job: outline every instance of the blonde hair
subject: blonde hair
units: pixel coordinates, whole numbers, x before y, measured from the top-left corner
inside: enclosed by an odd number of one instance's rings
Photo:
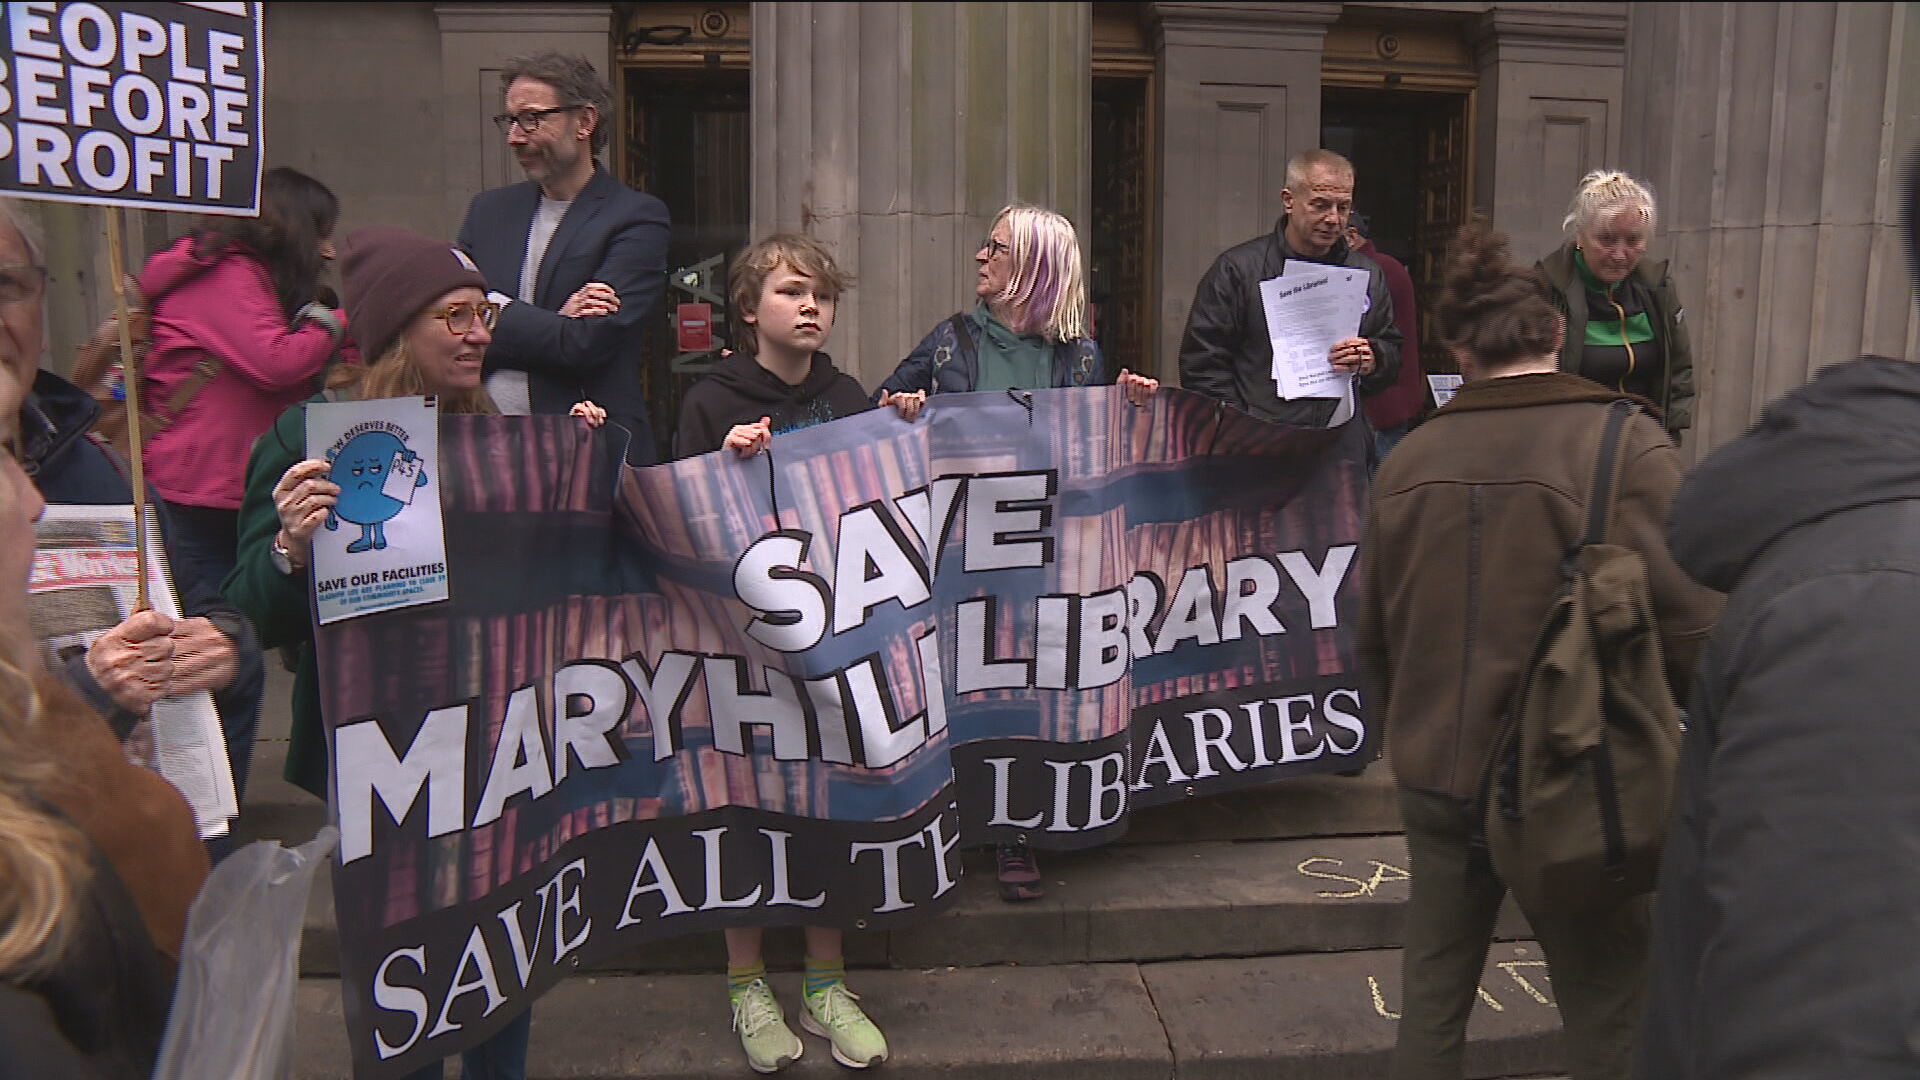
[[[1068,341],[1087,337],[1087,291],[1080,247],[1073,224],[1059,213],[1032,206],[1016,204],[1003,208],[994,218],[994,227],[1005,221],[1010,232],[1012,269],[1006,287],[996,299],[1010,307],[1014,314],[1011,329],[1023,333],[1038,333],[1054,341]]]
[[[1642,214],[1649,233],[1653,232],[1656,221],[1656,203],[1650,189],[1624,172],[1596,169],[1582,178],[1563,221],[1563,234],[1570,239],[1575,238],[1606,214],[1623,209],[1638,209]]]
[[[328,389],[352,389],[359,399],[368,400],[432,394],[406,346],[405,330],[388,349],[370,365],[339,364],[327,377]],[[440,409],[444,414],[497,414],[499,410],[483,386],[475,389],[437,395]]]
[[[36,733],[44,717],[32,677],[19,658],[31,655],[23,627],[0,628],[0,981],[16,981],[40,973],[59,959],[71,925],[63,916],[90,878],[86,840],[70,822],[47,809],[33,794],[35,786],[56,774],[58,764],[49,757]]]
[[[821,293],[837,299],[852,288],[855,278],[838,265],[829,247],[814,237],[796,233],[782,233],[769,236],[751,245],[733,260],[728,276],[729,319],[736,349],[758,353],[756,326],[744,321],[744,315],[756,313],[767,278],[783,265],[812,279]]]

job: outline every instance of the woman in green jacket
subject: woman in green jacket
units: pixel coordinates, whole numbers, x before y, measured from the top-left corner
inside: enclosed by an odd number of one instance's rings
[[[1643,259],[1655,226],[1656,208],[1652,193],[1632,177],[1617,171],[1593,171],[1583,178],[1564,220],[1565,244],[1535,265],[1538,273],[1550,287],[1567,321],[1567,335],[1559,356],[1559,369],[1583,376],[1606,387],[1645,398],[1660,407],[1667,429],[1675,438],[1692,425],[1695,389],[1692,359],[1681,306],[1665,261],[1648,262]]]
[[[330,389],[313,400],[350,400],[436,393],[443,413],[496,413],[481,383],[481,365],[499,308],[486,300],[486,281],[447,245],[398,228],[374,227],[354,232],[343,262],[342,285],[353,315],[352,332],[370,364],[338,367],[329,379]],[[236,566],[224,585],[230,600],[254,620],[264,647],[298,649],[287,779],[319,796],[326,797],[325,752],[309,599],[310,541],[337,500],[338,487],[327,480],[328,465],[305,452],[305,405],[288,408],[252,448],[239,520]]]
[[[441,413],[488,414],[498,412],[482,384],[482,364],[500,308],[486,298],[487,283],[468,258],[445,243],[396,227],[369,227],[348,236],[341,277],[355,338],[372,363],[336,370],[328,391],[313,400],[361,400],[436,394]],[[295,647],[299,654],[292,704],[293,720],[286,777],[316,795],[327,797],[326,755],[309,599],[312,538],[336,503],[340,488],[328,480],[329,463],[306,454],[304,404],[287,409],[253,447],[238,524],[237,564],[224,586],[230,600],[254,620],[264,647]],[[530,1010],[463,1055],[467,1077],[524,1077]],[[588,402],[574,409],[595,427],[606,415]],[[437,1061],[407,1080],[441,1076]],[[572,300],[564,314],[580,309]]]

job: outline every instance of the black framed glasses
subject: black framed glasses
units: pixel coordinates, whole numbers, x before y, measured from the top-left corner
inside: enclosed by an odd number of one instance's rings
[[[990,260],[1003,254],[1011,255],[1012,247],[989,236],[980,243],[980,248],[988,251]]]
[[[444,322],[451,334],[459,336],[470,332],[476,319],[490,332],[496,327],[502,305],[491,301],[475,302],[458,302],[441,308],[429,309],[423,313],[430,317],[437,318]]]
[[[516,114],[497,114],[490,119],[503,135],[510,133],[511,127],[516,125],[523,133],[532,133],[538,130],[546,117],[583,108],[581,104],[574,104],[545,109],[529,110]]]
[[[37,300],[43,295],[47,277],[45,267],[26,265],[0,266],[0,304],[12,304]]]

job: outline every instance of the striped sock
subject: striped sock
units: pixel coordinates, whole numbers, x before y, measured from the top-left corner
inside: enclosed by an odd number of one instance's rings
[[[764,960],[750,965],[742,966],[728,965],[727,972],[729,993],[730,997],[744,990],[755,981],[766,978],[766,970]]]
[[[844,959],[839,957],[829,960],[821,960],[808,956],[805,961],[804,995],[812,996],[837,983],[845,983]]]

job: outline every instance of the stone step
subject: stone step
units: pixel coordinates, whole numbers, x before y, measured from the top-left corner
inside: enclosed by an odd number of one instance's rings
[[[894,1048],[885,1076],[907,1078],[1073,1080],[1235,1080],[1246,1077],[1328,1080],[1384,1075],[1399,1000],[1399,951],[1367,950],[1282,957],[856,972],[850,982]],[[529,1065],[533,1080],[661,1080],[749,1075],[731,1031],[718,971],[701,975],[578,975],[560,984],[536,1006]],[[1494,944],[1468,1032],[1467,1077],[1542,1077],[1563,1069],[1550,981],[1531,942]],[[351,1075],[337,981],[307,978],[297,992],[296,1080],[334,1080]],[[845,1076],[820,1039],[805,1035],[807,1050],[786,1076]],[[791,1016],[798,1007],[799,976],[778,973],[774,988]]]
[[[1012,905],[998,899],[988,852],[966,852],[967,871],[953,907],[923,922],[887,932],[847,934],[847,960],[855,967],[921,968],[1015,963],[1027,966],[1345,951],[1398,946],[1409,883],[1404,838],[1391,835],[1267,841],[1131,844],[1041,857],[1048,895],[1038,900]],[[658,973],[712,971],[724,965],[724,948],[717,932],[650,942],[589,965],[598,972]],[[308,911],[302,957],[308,975],[337,975],[339,959],[330,881],[320,875]],[[778,969],[800,965],[798,935],[773,934],[768,959]],[[1511,906],[1499,926],[1502,938],[1527,937],[1525,923]]]

